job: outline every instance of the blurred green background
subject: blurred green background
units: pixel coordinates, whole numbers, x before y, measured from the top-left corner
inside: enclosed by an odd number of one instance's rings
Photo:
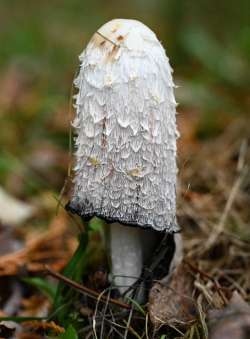
[[[233,120],[249,114],[250,98],[249,92],[250,84],[250,8],[249,1],[212,1],[206,0],[194,1],[158,0],[110,1],[56,0],[31,1],[19,0],[0,0],[0,116],[1,122],[0,145],[0,184],[13,194],[21,197],[34,196],[39,192],[49,190],[59,191],[63,184],[68,164],[68,114],[72,80],[78,67],[78,56],[95,30],[110,19],[118,17],[139,19],[154,30],[165,47],[174,70],[175,83],[180,86],[176,91],[177,100],[180,104],[179,112],[188,118],[198,117],[197,138],[210,138],[219,133]]]

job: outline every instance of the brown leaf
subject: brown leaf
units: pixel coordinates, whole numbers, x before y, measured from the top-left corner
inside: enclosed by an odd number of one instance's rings
[[[196,304],[192,297],[192,291],[193,279],[185,264],[181,263],[172,274],[167,282],[156,282],[151,289],[149,297],[149,303],[148,307],[150,318],[154,326],[158,327],[163,324],[171,325],[188,323],[194,320],[196,316]]]
[[[31,298],[23,299],[22,302],[22,310],[20,313],[21,316],[27,316],[25,317],[34,316],[40,317],[44,316],[47,316],[49,312],[50,304],[49,300],[45,297],[37,294],[30,297]]]
[[[27,329],[29,329],[36,332],[36,331],[41,332],[45,332],[49,330],[58,335],[64,332],[64,328],[58,325],[53,321],[48,322],[44,321],[28,321],[23,323],[23,327]]]
[[[45,232],[33,232],[31,236],[26,241],[25,247],[18,251],[6,255],[0,256],[0,276],[16,275],[21,269],[25,268],[32,272],[43,271],[45,264],[49,264],[54,270],[61,270],[68,260],[72,253],[73,248],[67,244],[67,230],[68,220],[63,211],[57,216],[52,220],[49,229]]]
[[[239,293],[235,291],[233,294],[228,306],[221,310],[211,310],[208,317],[209,321],[210,337],[212,339],[245,339],[250,337],[250,306],[243,299]]]

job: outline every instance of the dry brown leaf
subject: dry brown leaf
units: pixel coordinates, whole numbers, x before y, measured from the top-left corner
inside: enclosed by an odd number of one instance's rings
[[[228,306],[221,310],[210,310],[208,318],[209,319],[210,337],[212,339],[245,339],[250,337],[250,305],[245,302],[239,293],[235,291],[233,294]]]
[[[35,317],[33,316],[39,317],[43,317],[48,315],[49,311],[51,305],[48,299],[42,295],[36,294],[27,299],[23,299],[21,305],[22,303],[22,310],[19,314],[22,316],[27,317]]]
[[[185,324],[194,320],[196,316],[196,304],[192,297],[193,279],[185,264],[181,263],[172,274],[167,282],[156,282],[150,291],[148,309],[150,318],[155,327],[158,327],[164,324],[168,325]]]
[[[53,219],[47,231],[43,233],[33,233],[32,236],[27,239],[24,247],[20,250],[0,257],[0,276],[17,274],[22,268],[26,268],[29,271],[35,272],[44,270],[44,264],[49,264],[54,270],[58,271],[62,269],[68,260],[72,253],[72,248],[68,246],[66,239],[68,220],[64,213],[61,213]]]
[[[39,331],[45,332],[49,330],[52,331],[53,331],[53,333],[57,335],[62,333],[64,332],[64,328],[58,325],[53,321],[40,321],[34,320],[36,321],[31,321],[23,322],[23,324],[22,324],[25,329],[28,329],[34,331],[34,332]]]

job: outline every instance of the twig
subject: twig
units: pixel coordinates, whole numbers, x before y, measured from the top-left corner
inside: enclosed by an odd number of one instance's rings
[[[126,332],[129,331],[138,339],[141,339],[141,337],[130,325],[131,320],[130,318],[127,323],[124,319],[123,321],[126,325]],[[127,338],[127,334],[126,337],[124,335],[124,339]],[[132,318],[132,312],[129,314],[131,314],[131,318]]]
[[[103,328],[104,324],[105,315],[107,307],[109,302],[110,296],[110,289],[105,289],[99,294],[98,299],[96,303],[95,310],[93,318],[93,331],[96,339],[98,339],[96,329],[96,319],[98,311],[99,304],[101,300],[102,296],[103,297],[107,290],[109,290],[109,293],[107,298],[106,299],[104,313],[102,315],[101,330],[100,339],[102,339]]]
[[[84,231],[84,228],[82,224],[78,223],[78,222],[70,212],[71,211],[68,211],[62,203],[61,200],[61,194],[60,192],[59,198],[55,196],[52,197],[57,201],[58,205],[57,203],[57,208],[61,207],[67,212],[67,216],[75,223],[81,233],[82,232]],[[56,216],[58,212],[59,211],[56,211]],[[68,180],[68,179],[69,178],[65,179]]]
[[[45,266],[48,274],[70,286],[76,289],[81,293],[86,294],[91,298],[97,300],[100,298],[99,300],[103,302],[107,302],[107,298],[105,296],[101,296],[101,299],[100,297],[100,293],[97,292],[72,280],[58,273],[46,265]],[[109,298],[109,302],[117,306],[127,309],[131,310],[131,306],[127,304],[121,302],[115,299]]]
[[[200,296],[199,295],[197,302],[199,315],[201,326],[203,331],[203,335],[204,339],[208,339],[208,330],[206,322],[206,316],[202,308],[202,304]]]
[[[240,285],[240,284],[227,274],[221,271],[218,271],[218,272],[220,275],[221,276],[233,285],[234,290],[235,288],[239,290],[238,291],[242,294],[243,298],[247,298],[247,294],[245,290]]]
[[[210,275],[207,273],[201,270],[197,267],[192,264],[188,261],[184,259],[183,262],[189,266],[193,271],[197,273],[198,272],[202,276],[210,280],[214,285],[218,293],[222,299],[226,306],[227,303],[228,305],[228,301],[224,294],[223,295],[222,288],[215,278]]]
[[[212,305],[213,303],[213,299],[209,292],[207,291],[206,286],[202,284],[198,281],[195,281],[194,284],[195,287],[202,292],[206,299],[209,304]]]
[[[128,333],[128,332],[130,329],[130,325],[132,318],[134,305],[133,304],[129,314],[129,315],[127,323],[124,319],[123,321],[126,325],[126,331],[125,329],[124,339],[127,339]]]
[[[205,246],[206,249],[209,249],[214,243],[217,239],[220,234],[222,233],[228,216],[234,202],[236,196],[239,190],[243,180],[244,179],[248,169],[246,165],[242,170],[240,174],[235,181],[230,192],[229,196],[227,201],[223,212],[219,222],[214,228],[214,229]]]
[[[121,318],[122,319],[123,319],[125,315],[126,317],[127,312],[130,312],[128,311],[121,311],[120,314],[113,314],[113,312],[111,308],[109,309],[112,320],[113,323]],[[114,331],[119,334],[120,337],[123,338],[123,334],[114,326],[110,326],[110,331],[108,335],[107,334],[107,338],[110,338],[111,336],[112,331]]]
[[[121,46],[115,43],[115,42],[108,38],[98,31],[96,31],[96,34],[100,35],[101,37],[108,41],[112,44],[117,47],[119,47]]]
[[[107,300],[104,307],[103,314],[103,320],[101,325],[100,338],[101,339],[103,338],[104,328],[104,323],[106,322],[104,322],[106,315],[106,314],[108,307],[108,302],[109,304],[111,290],[109,288],[108,293]]]
[[[147,312],[145,319],[145,329],[146,339],[149,339],[148,332],[148,320],[149,316]]]
[[[112,331],[116,332],[119,336],[120,337],[123,339],[123,335],[116,327],[112,326],[111,325],[111,330],[108,335],[107,338],[111,338],[111,335]]]

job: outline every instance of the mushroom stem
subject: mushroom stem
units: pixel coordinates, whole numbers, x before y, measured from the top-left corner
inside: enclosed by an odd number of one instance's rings
[[[117,286],[122,295],[129,287],[135,283],[140,276],[142,271],[143,263],[143,253],[140,234],[141,230],[137,227],[133,227],[125,226],[121,224],[117,223],[110,224],[110,242],[109,244],[110,248],[111,270],[115,286]]]
[[[110,224],[109,233],[110,231],[109,240],[109,245],[111,264],[111,271],[114,283],[118,288],[121,294],[127,291],[131,285],[133,285],[140,277],[142,273],[143,267],[149,263],[156,247],[162,237],[160,233],[150,229],[144,229],[137,227],[127,226],[117,223]],[[142,291],[140,291],[140,296],[141,295]]]

